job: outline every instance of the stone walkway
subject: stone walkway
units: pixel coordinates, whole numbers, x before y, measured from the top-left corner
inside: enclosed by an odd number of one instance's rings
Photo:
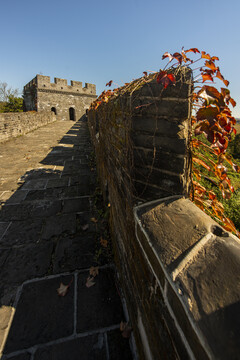
[[[0,199],[1,203],[0,220],[0,353],[1,359],[24,360],[108,359],[121,360],[133,359],[128,340],[122,337],[119,327],[121,321],[126,321],[114,267],[111,262],[111,251],[109,243],[106,215],[96,183],[96,172],[86,121],[76,122],[56,122],[21,137],[0,145]],[[59,296],[57,291],[61,283],[69,286],[65,296]]]

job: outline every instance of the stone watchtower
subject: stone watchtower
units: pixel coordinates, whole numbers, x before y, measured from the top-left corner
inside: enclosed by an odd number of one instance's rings
[[[24,90],[23,94],[25,111],[53,111],[61,120],[79,120],[86,112],[92,101],[96,99],[96,85],[87,83],[82,88],[82,82],[76,81],[71,81],[71,85],[67,85],[67,80],[58,78],[54,78],[54,83],[50,83],[50,76],[36,75],[37,76],[24,86]]]

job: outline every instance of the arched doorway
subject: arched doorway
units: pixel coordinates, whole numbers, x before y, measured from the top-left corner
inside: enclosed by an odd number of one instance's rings
[[[56,109],[57,108],[53,107],[52,106],[51,111],[55,113],[56,116],[57,114]]]
[[[75,109],[72,107],[70,107],[69,110],[69,119],[75,121]]]

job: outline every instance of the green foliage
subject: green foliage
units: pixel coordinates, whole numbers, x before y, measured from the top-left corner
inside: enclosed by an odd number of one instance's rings
[[[240,202],[240,173],[228,170],[228,175],[235,190],[232,194],[230,198],[226,199],[223,198],[222,193],[216,181],[214,174],[210,172],[205,168],[201,166],[196,164],[196,168],[201,174],[200,179],[196,179],[194,175],[194,180],[198,180],[199,184],[204,187],[207,191],[214,192],[218,201],[222,203],[224,210],[225,215],[233,222],[237,230],[240,231],[240,218],[239,214]],[[214,155],[203,148],[199,148],[199,153],[210,160],[217,163]],[[208,145],[208,142],[203,135],[200,135],[200,140]],[[236,159],[232,157],[233,162],[240,166],[240,160]],[[234,148],[234,138],[230,143],[231,145],[229,151]],[[227,163],[224,160],[223,165],[227,167]],[[213,218],[217,221],[219,221],[218,217]]]
[[[20,97],[16,97],[12,95],[11,94],[8,98],[8,101],[3,104],[2,108],[0,108],[0,111],[5,113],[10,112],[22,112],[23,110],[23,99]]]
[[[240,159],[240,134],[237,134],[232,140],[229,145],[229,153],[235,158]]]

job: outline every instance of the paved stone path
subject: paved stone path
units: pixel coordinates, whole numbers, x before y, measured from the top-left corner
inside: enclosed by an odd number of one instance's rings
[[[96,172],[93,160],[93,155],[86,121],[76,122],[57,122],[41,128],[24,136],[0,145],[0,269],[0,357],[3,352],[2,359],[23,360],[103,359],[126,360],[133,358],[129,345],[129,341],[121,336],[119,325],[125,318],[114,267],[111,263],[111,254],[105,216],[107,211],[102,208],[101,200],[96,183]],[[99,273],[92,280],[95,284],[87,288],[86,284],[91,266],[99,267]],[[56,293],[61,284],[70,284],[67,293],[63,298]]]

